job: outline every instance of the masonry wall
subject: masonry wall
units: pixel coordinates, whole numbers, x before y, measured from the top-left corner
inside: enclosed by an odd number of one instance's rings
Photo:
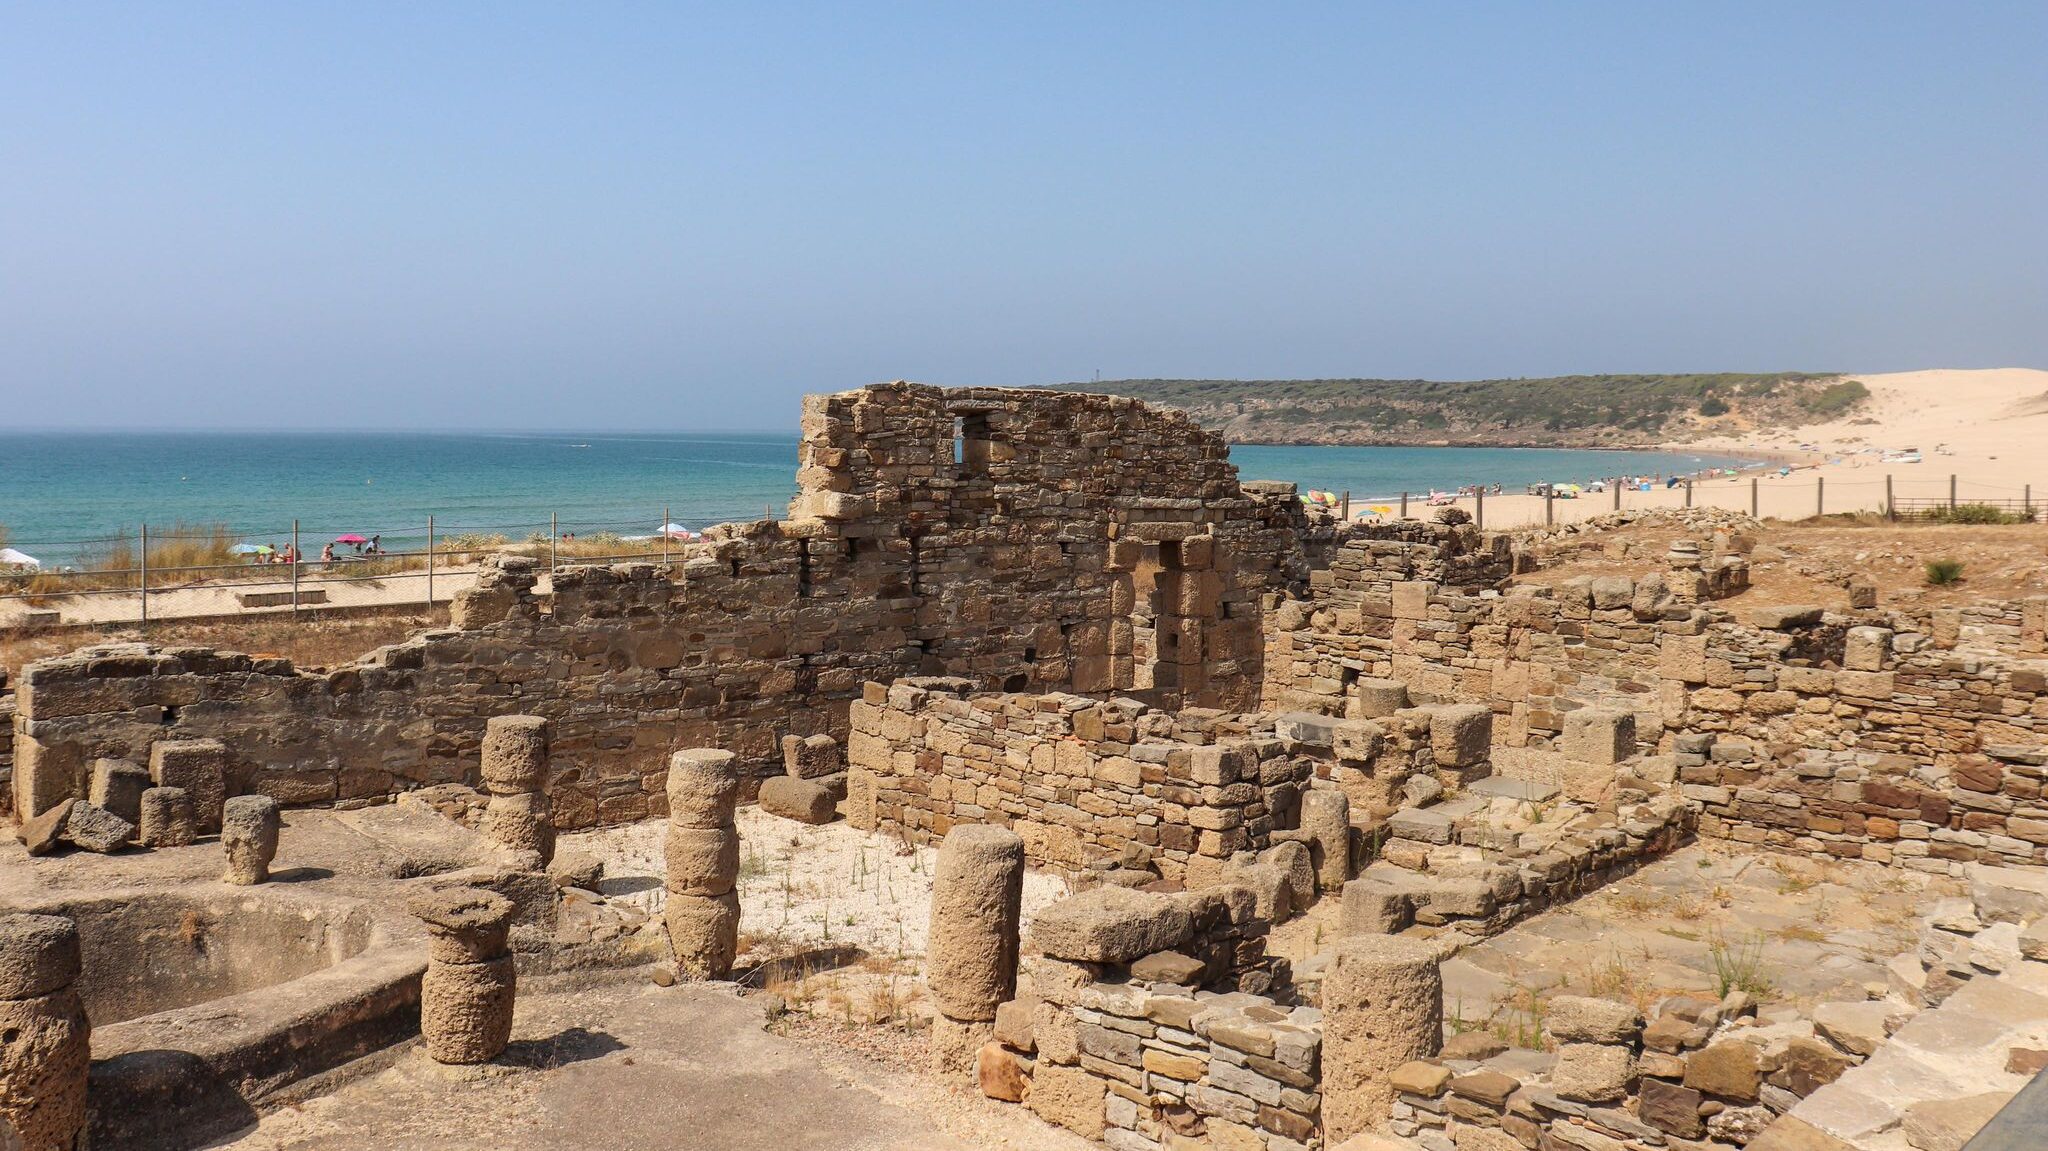
[[[1174,881],[1215,868],[1237,851],[1263,849],[1276,826],[1287,825],[1312,766],[1288,754],[1269,726],[1257,730],[1235,715],[1198,709],[1172,715],[1127,699],[1098,700],[1067,694],[970,693],[966,681],[911,679],[888,686],[870,683],[865,699],[854,704],[848,748],[850,821],[859,828],[888,830],[919,842],[937,842],[955,823],[994,823],[1019,833],[1033,862],[1072,871],[1108,868],[1152,869]]]
[[[1157,702],[1238,705],[1255,700],[1262,668],[1261,610],[1268,595],[1304,587],[1308,570],[1293,541],[1306,522],[1290,485],[1239,485],[1222,440],[1178,416],[1115,397],[998,389],[945,390],[901,383],[806,399],[797,497],[790,520],[716,527],[666,569],[637,563],[543,573],[516,556],[494,563],[453,608],[450,623],[331,672],[205,649],[100,648],[29,665],[20,678],[14,794],[24,815],[82,793],[92,758],[109,756],[145,762],[155,740],[216,736],[228,741],[237,790],[271,793],[287,803],[370,802],[419,785],[471,780],[485,719],[522,711],[554,720],[556,764],[549,785],[560,825],[576,827],[662,814],[665,753],[684,746],[729,747],[761,776],[776,772],[781,735],[825,732],[842,739],[862,682],[951,673],[986,688],[1128,692]]]
[[[1363,562],[1349,578],[1318,576],[1314,598],[1276,610],[1268,640],[1267,706],[1306,708],[1333,715],[1356,713],[1359,681],[1380,676],[1403,681],[1417,699],[1480,702],[1494,710],[1496,741],[1509,748],[1554,749],[1568,712],[1591,705],[1631,712],[1642,754],[1677,754],[1679,781],[1702,807],[1701,833],[1941,871],[1967,861],[2048,864],[2048,803],[2041,798],[2048,760],[2048,599],[1939,610],[1922,619],[1874,609],[1826,616],[1817,609],[1766,611],[1744,621],[1712,602],[1727,575],[1688,569],[1515,588],[1504,596],[1401,577],[1411,559]],[[1722,757],[1695,763],[1696,747],[1716,747]]]

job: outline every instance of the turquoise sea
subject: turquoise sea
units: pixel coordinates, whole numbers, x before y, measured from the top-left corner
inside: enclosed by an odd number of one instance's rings
[[[552,514],[563,532],[645,534],[658,530],[664,513],[689,528],[783,514],[794,491],[797,439],[788,434],[65,433],[0,433],[0,519],[11,546],[57,565],[114,536],[132,536],[145,521],[157,536],[183,525],[224,523],[251,543],[282,543],[297,519],[305,551],[345,532],[380,535],[389,551],[422,543],[430,513],[438,536],[481,530],[517,538],[549,529]],[[1231,451],[1244,479],[1292,480],[1306,489],[1351,490],[1355,500],[1478,483],[1520,487],[1528,482],[1691,470],[1735,462],[1726,458],[1661,453],[1473,448],[1239,446]]]

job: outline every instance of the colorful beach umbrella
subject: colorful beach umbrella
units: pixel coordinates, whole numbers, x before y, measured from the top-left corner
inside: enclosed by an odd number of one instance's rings
[[[268,545],[256,545],[244,543],[235,545],[229,549],[232,554],[240,555],[271,554],[274,549]]]
[[[337,543],[348,544],[368,543],[367,537],[354,533],[350,533],[336,537],[333,542]]]

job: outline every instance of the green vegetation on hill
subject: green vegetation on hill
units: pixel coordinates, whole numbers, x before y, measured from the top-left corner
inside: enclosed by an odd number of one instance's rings
[[[1240,442],[1545,444],[1599,446],[1653,441],[1758,426],[1794,426],[1847,413],[1869,396],[1862,383],[1833,374],[1789,372],[1761,374],[1725,373],[1592,375],[1455,382],[1371,379],[1317,380],[1123,380],[1057,385],[1063,389],[1123,395],[1186,411],[1200,423]]]

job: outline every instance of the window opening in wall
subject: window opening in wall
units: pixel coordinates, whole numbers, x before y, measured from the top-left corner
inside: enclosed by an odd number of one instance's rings
[[[982,477],[988,475],[990,460],[990,427],[987,413],[967,413],[956,418],[955,425],[954,459],[958,476],[962,478]]]

